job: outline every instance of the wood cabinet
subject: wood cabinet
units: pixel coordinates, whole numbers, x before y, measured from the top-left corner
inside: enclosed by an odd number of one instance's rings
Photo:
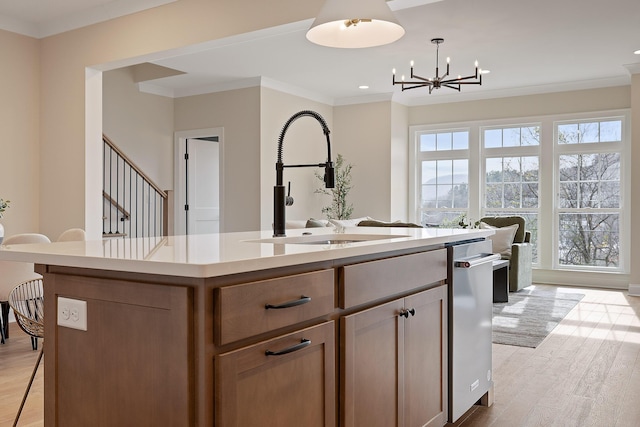
[[[346,316],[341,319],[341,327],[343,334],[341,338],[343,370],[341,380],[342,403],[341,410],[342,423],[345,427],[373,425],[418,427],[423,426],[443,426],[446,422],[446,396],[447,300],[446,285],[437,287]]]
[[[181,427],[193,424],[194,393],[191,373],[192,347],[191,338],[192,290],[186,287],[160,286],[154,284],[63,275],[49,276],[45,288],[47,323],[45,345],[45,426],[129,426],[156,425]],[[70,297],[87,301],[87,331],[57,326],[55,321],[57,296]]]
[[[321,262],[205,278],[196,278],[110,271],[49,265],[43,268],[48,315],[55,315],[58,295],[88,302],[88,331],[80,331],[47,323],[45,345],[45,421],[46,427],[76,425],[118,426],[123,425],[152,425],[208,427],[296,426],[315,427],[355,426],[442,426],[446,417],[446,252],[438,247],[416,252],[398,251],[332,259]]]
[[[335,309],[334,294],[334,269],[326,269],[312,272],[218,288],[216,289],[215,322],[216,343],[220,345],[299,323],[331,313]]]
[[[334,321],[330,321],[283,336],[219,355],[215,360],[215,417],[217,426],[234,427],[272,426],[277,427],[302,426],[309,427],[334,427],[336,422]]]

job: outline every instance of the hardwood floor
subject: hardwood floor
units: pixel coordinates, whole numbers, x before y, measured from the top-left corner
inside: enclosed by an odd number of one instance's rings
[[[640,297],[629,297],[626,291],[617,291],[562,287],[561,292],[578,292],[586,294],[581,301],[536,349],[493,344],[494,405],[490,408],[475,406],[454,424],[463,427],[534,426],[619,427],[640,425]],[[536,285],[543,288],[549,285]]]
[[[30,377],[40,351],[32,351],[30,337],[26,334],[14,323],[10,323],[10,338],[0,348],[0,426],[12,426]],[[23,427],[39,427],[43,426],[44,411],[43,407],[44,371],[44,358],[39,368],[19,421],[18,426]],[[42,340],[38,340],[39,348],[42,344]]]
[[[580,292],[586,295],[537,349],[499,345],[493,345],[493,359],[495,390],[493,407],[474,406],[454,425],[463,427],[572,426],[611,427],[640,426],[640,297],[631,297],[624,291],[561,287],[561,292]],[[8,344],[0,345],[0,426],[11,425],[18,408],[38,353],[31,350],[30,339],[12,323]],[[43,426],[43,365],[41,365],[18,426]],[[550,285],[536,285],[544,288]]]

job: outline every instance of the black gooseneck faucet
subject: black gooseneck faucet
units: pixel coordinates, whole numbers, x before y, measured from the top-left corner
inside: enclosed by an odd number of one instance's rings
[[[283,127],[279,137],[276,167],[276,184],[274,187],[274,219],[273,224],[274,230],[273,237],[282,237],[286,236],[285,229],[285,205],[290,205],[294,202],[290,197],[285,197],[285,187],[283,183],[283,174],[284,168],[293,167],[324,167],[325,171],[324,180],[326,188],[334,188],[335,184],[335,173],[333,164],[331,158],[330,131],[323,117],[316,112],[308,110],[302,110],[289,118]],[[320,124],[327,141],[327,160],[325,163],[290,165],[284,165],[282,159],[282,149],[284,137],[289,127],[294,121],[303,116],[307,116],[315,118]]]

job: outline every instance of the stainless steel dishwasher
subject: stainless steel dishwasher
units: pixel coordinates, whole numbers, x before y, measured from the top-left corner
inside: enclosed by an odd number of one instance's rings
[[[489,240],[479,239],[458,243],[448,247],[449,307],[449,422],[454,422],[485,395],[492,388],[492,321],[493,277],[492,262],[500,258],[499,254],[491,254],[492,246]]]

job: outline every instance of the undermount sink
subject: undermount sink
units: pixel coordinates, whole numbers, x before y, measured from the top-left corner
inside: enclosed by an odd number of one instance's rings
[[[277,237],[252,240],[247,240],[247,242],[259,243],[282,244],[319,245],[343,244],[382,240],[392,240],[390,239],[410,237],[406,235],[370,234],[342,234],[338,233],[334,234],[308,235],[285,237]]]

